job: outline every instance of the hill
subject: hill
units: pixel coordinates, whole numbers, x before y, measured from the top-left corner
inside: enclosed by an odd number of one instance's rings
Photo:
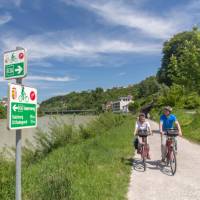
[[[155,76],[151,76],[146,79],[138,84],[131,85],[126,87],[115,87],[110,89],[104,90],[100,87],[95,89],[96,90],[91,90],[79,92],[72,92],[66,95],[53,97],[41,103],[41,110],[45,110],[54,108],[55,109],[64,108],[70,110],[78,110],[93,109],[97,111],[102,111],[102,104],[104,104],[109,101],[114,101],[116,100],[121,96],[133,95],[134,101],[143,97],[146,97],[159,91],[161,87],[161,86],[158,82]]]

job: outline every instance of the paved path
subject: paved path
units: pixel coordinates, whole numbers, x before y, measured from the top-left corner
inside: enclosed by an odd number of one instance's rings
[[[160,136],[158,133],[158,125],[154,122],[150,121],[153,130],[156,132],[149,140],[151,151],[151,161],[148,161],[147,167],[147,171],[143,173],[143,169],[140,162],[140,155],[135,155],[129,188],[128,195],[128,200],[200,200],[200,145],[194,144],[182,138],[178,138],[178,157],[177,155],[178,167],[175,176],[172,176],[169,168],[161,165],[159,161],[161,157],[160,148]]]

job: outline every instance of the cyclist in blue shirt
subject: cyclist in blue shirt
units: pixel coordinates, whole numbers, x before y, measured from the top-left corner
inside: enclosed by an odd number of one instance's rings
[[[167,138],[165,134],[164,136],[164,132],[168,129],[171,129],[176,127],[178,130],[179,136],[182,136],[182,133],[180,125],[175,115],[171,114],[172,110],[173,109],[169,106],[166,106],[164,109],[163,114],[160,118],[160,126],[161,142],[161,151],[162,157],[162,161],[163,163],[165,158],[166,152],[166,142]],[[176,149],[177,147],[177,140],[176,142]]]

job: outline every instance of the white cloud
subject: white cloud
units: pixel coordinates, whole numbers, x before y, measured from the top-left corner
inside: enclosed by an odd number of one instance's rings
[[[126,72],[121,72],[116,75],[118,76],[122,76],[126,75]]]
[[[72,78],[68,76],[60,77],[55,77],[51,76],[53,77],[47,76],[28,76],[27,79],[29,81],[44,81],[59,82],[67,82],[72,81],[77,79],[73,78]]]
[[[20,7],[22,2],[22,0],[1,0],[0,3],[0,8],[5,8],[3,7],[8,8],[13,7],[13,5],[17,7]]]
[[[2,37],[1,40],[4,50],[8,50],[13,49],[17,46],[21,46],[27,48],[28,52],[29,59],[31,62],[35,62],[43,60],[47,58],[56,59],[61,59],[71,57],[94,57],[99,55],[102,53],[108,54],[115,53],[151,53],[159,52],[161,48],[160,44],[148,43],[138,43],[140,42],[135,43],[131,41],[125,41],[117,39],[107,39],[103,37],[95,38],[96,39],[90,38],[76,38],[71,36],[66,32],[52,32],[47,34],[39,35],[31,35],[27,37],[23,40],[21,40],[17,37],[13,36]]]
[[[3,25],[7,23],[12,20],[12,16],[8,14],[4,14],[6,15],[0,15],[0,25]]]
[[[66,91],[68,92],[57,92],[50,94],[53,96],[63,96],[69,94],[71,92]]]
[[[118,25],[122,26],[127,27],[135,31],[139,31],[145,35],[152,38],[161,39],[166,39],[170,37],[174,34],[191,26],[195,17],[199,19],[200,13],[200,1],[198,0],[191,1],[187,4],[182,5],[178,7],[173,7],[169,10],[167,10],[161,14],[159,12],[159,15],[151,12],[142,10],[138,4],[144,4],[144,1],[137,3],[137,1],[125,1],[103,0],[73,0],[75,1],[67,0],[62,0],[67,4],[71,4],[77,6],[81,6],[95,13],[100,16],[108,22],[114,25]],[[134,33],[138,34],[137,32]]]
[[[32,61],[28,63],[32,66],[35,66],[47,68],[52,68],[53,66],[53,64],[49,62],[45,61],[41,61],[43,60],[39,61],[37,60],[36,62]]]

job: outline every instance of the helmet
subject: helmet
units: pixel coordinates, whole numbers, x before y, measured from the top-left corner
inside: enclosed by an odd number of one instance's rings
[[[168,106],[164,107],[164,110],[169,110],[167,111],[172,112],[172,107]]]

